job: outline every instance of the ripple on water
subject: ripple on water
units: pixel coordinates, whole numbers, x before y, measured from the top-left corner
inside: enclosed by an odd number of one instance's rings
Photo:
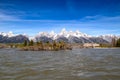
[[[120,78],[120,53],[120,49],[77,49],[70,51],[19,51],[12,49],[0,49],[0,80],[97,80],[119,80]]]

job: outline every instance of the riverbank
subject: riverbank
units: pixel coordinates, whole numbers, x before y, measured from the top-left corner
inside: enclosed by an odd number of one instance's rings
[[[66,50],[72,50],[72,47],[69,46],[68,48],[68,46],[63,48],[57,47],[53,48],[55,47],[46,47],[34,46],[26,46],[28,47],[23,47],[19,49],[22,51],[53,51]]]
[[[97,47],[93,47],[89,46],[91,47],[86,47],[81,44],[70,44],[62,42],[57,42],[51,43],[47,42],[49,43],[35,43],[31,46],[32,45],[17,44],[0,44],[0,49],[6,48],[10,48],[17,49],[21,51],[54,51],[65,50],[80,49],[88,49],[86,48],[91,49],[89,48],[98,49],[119,49],[120,47],[109,47],[111,46],[107,47],[99,47],[101,46]]]

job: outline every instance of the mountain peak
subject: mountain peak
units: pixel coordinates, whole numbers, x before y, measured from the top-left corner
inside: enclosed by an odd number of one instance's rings
[[[64,28],[60,31],[62,32],[66,32],[66,29]]]
[[[0,35],[11,37],[12,37],[17,35],[12,33],[14,32],[10,31],[8,33],[2,32],[0,32]]]
[[[113,34],[108,34],[104,35],[100,35],[99,37],[100,37],[108,41],[108,42],[112,42],[113,37],[115,39],[116,39],[120,38],[120,36],[117,36]]]
[[[11,37],[16,35],[12,33],[14,32],[10,31],[7,33],[8,37]]]
[[[100,42],[100,41],[103,42],[101,41],[105,42],[105,40],[109,42],[111,42],[111,41],[114,37],[116,39],[120,38],[120,36],[112,35],[102,35],[97,37],[91,36],[85,33],[80,32],[79,30],[73,31],[67,31],[65,30],[67,29],[63,28],[60,33],[56,33],[53,31],[49,32],[51,33],[45,32],[40,32],[35,36],[31,36],[24,34],[21,35],[24,37],[26,37],[30,40],[38,41],[43,40],[45,43],[48,39],[48,41],[58,40],[58,41],[62,40],[68,42],[75,42],[79,43],[80,42],[84,43],[89,42],[95,42],[93,41]],[[11,40],[13,36],[14,38],[19,34],[15,34],[11,31],[7,32],[9,33],[0,32],[1,37],[2,39],[2,35],[4,37],[8,37],[9,38],[10,36]]]

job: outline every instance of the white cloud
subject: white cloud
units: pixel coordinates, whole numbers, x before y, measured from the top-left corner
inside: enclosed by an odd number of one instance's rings
[[[12,31],[16,31],[16,33],[27,32],[30,34],[31,32],[31,34],[39,31],[40,29],[41,31],[45,29],[45,31],[54,30],[57,32],[64,27],[69,30],[77,30],[77,29],[81,31],[91,35],[106,34],[112,34],[117,33],[115,34],[120,34],[119,32],[120,30],[120,16],[111,16],[113,17],[107,16],[102,16],[98,15],[94,16],[87,16],[79,20],[36,20],[28,19],[30,20],[22,19],[16,15],[17,16],[13,15],[10,15],[4,14],[0,12],[0,26],[3,28],[0,30],[15,29]],[[29,30],[28,28],[26,29],[25,30],[24,26],[27,27],[25,26],[30,26],[32,29]],[[21,27],[18,23],[15,22],[21,22],[20,24],[25,24],[21,26],[23,27]],[[14,29],[13,26],[11,29],[11,25],[12,25],[15,24],[15,25]],[[46,28],[42,29],[41,26],[43,27],[47,27],[48,26],[47,30]],[[12,23],[9,21],[13,21]],[[4,22],[6,21],[7,21],[9,22]],[[4,27],[7,26],[7,28]],[[25,17],[24,14],[23,16]],[[6,24],[1,24],[4,23]],[[31,27],[34,26],[36,27]],[[2,20],[3,22],[1,22]],[[18,26],[18,30],[17,28]],[[40,24],[41,23],[43,24]]]
[[[120,15],[116,16],[105,16],[98,15],[94,16],[87,16],[81,19],[80,20],[80,21],[87,22],[101,23],[109,23],[111,22],[114,23],[112,22],[116,23],[120,22]]]
[[[20,20],[18,17],[5,14],[1,13],[0,14],[0,21],[15,21]]]

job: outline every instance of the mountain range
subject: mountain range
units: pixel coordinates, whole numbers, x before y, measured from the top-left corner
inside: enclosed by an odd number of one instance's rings
[[[58,41],[63,41],[69,43],[110,43],[114,37],[116,39],[120,38],[120,36],[112,35],[104,35],[96,36],[98,37],[88,35],[79,31],[74,31],[76,32],[71,31],[67,31],[64,29],[63,28],[59,34],[58,32],[58,34],[53,31],[49,32],[51,33],[43,32],[39,32],[37,35],[30,37],[28,35],[22,34],[14,34],[11,32],[6,33],[2,32],[0,34],[0,43],[21,43],[25,41],[23,40],[27,40],[28,41],[32,39],[32,40],[36,41],[40,41],[47,42],[47,41],[51,42],[55,40],[55,41],[60,42]]]
[[[26,36],[22,34],[17,34],[19,35],[14,34],[11,32],[6,33],[2,32],[0,34],[0,43],[22,43],[26,40],[29,41],[29,38]]]

